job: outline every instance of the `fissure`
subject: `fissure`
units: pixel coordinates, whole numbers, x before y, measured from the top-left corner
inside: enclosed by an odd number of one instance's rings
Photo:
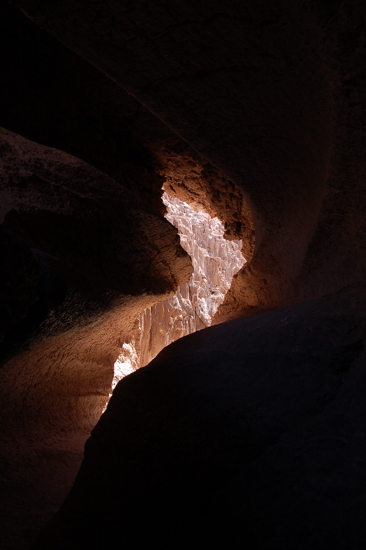
[[[181,245],[191,257],[194,270],[189,282],[179,287],[175,295],[148,308],[137,318],[135,330],[131,340],[122,344],[120,354],[114,366],[113,389],[120,379],[147,364],[166,346],[179,338],[210,326],[213,318],[230,287],[233,276],[241,269],[246,262],[241,253],[242,242],[238,240],[229,241],[224,238],[224,224],[217,218],[212,218],[205,212],[197,212],[186,203],[163,192],[163,201],[167,208],[166,219],[178,229]]]

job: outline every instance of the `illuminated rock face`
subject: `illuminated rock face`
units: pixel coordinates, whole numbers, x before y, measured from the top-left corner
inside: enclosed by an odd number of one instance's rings
[[[204,212],[196,212],[187,204],[164,193],[163,200],[168,209],[166,217],[179,231],[181,245],[191,257],[194,269],[189,283],[180,287],[175,298],[181,307],[182,311],[191,310],[195,320],[195,330],[209,326],[213,316],[224,299],[226,293],[230,287],[233,275],[238,272],[245,262],[241,252],[241,242],[236,240],[228,241],[224,239],[224,226],[218,218],[212,218]],[[173,306],[173,299],[168,299]],[[189,329],[189,333],[194,331]]]
[[[136,324],[136,336],[127,344],[123,344],[121,354],[115,365],[114,387],[119,379],[134,370],[149,363],[165,346],[184,336],[211,325],[212,319],[230,286],[233,277],[245,263],[241,251],[241,241],[224,239],[224,226],[218,218],[212,218],[204,212],[196,212],[187,203],[163,193],[163,201],[167,208],[166,219],[178,229],[182,246],[191,257],[194,271],[189,282],[179,287],[175,295],[146,309],[138,318]]]

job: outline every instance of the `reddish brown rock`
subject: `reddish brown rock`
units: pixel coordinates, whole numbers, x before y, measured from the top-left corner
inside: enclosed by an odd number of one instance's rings
[[[151,364],[121,381],[117,387],[107,409],[86,445],[84,461],[73,488],[64,505],[41,535],[34,549],[115,548],[116,541],[125,548],[147,548],[153,539],[161,548],[237,548],[239,540],[241,546],[265,550],[322,549],[327,545],[337,550],[361,547],[366,540],[365,515],[366,450],[365,365],[364,340],[366,336],[365,290],[364,286],[350,288],[335,295],[212,327],[179,340],[165,349]]]
[[[126,333],[132,330],[136,318],[148,306],[174,292],[178,285],[188,281],[192,269],[190,258],[180,246],[176,230],[165,220],[151,214],[140,199],[114,180],[84,162],[61,151],[39,145],[4,129],[0,129],[0,184],[1,248],[4,256],[1,263],[1,301],[4,309],[1,326],[0,412],[2,508],[1,548],[25,548],[37,529],[58,507],[69,490],[82,457],[82,446],[98,419],[107,400],[113,376],[113,365],[117,358]]]
[[[24,407],[26,402],[40,399],[52,377],[59,375],[67,386],[71,381],[65,371],[68,361],[76,364],[81,361],[78,373],[84,361],[72,356],[76,349],[78,354],[92,354],[88,347],[100,346],[98,353],[107,357],[105,374],[98,374],[89,391],[84,381],[77,390],[88,395],[100,392],[104,395],[110,383],[110,361],[117,357],[120,338],[130,328],[141,311],[188,280],[192,269],[189,256],[181,249],[176,231],[166,220],[157,218],[145,211],[142,203],[121,185],[85,163],[60,151],[38,145],[3,129],[0,138],[1,162],[1,213],[4,250],[10,259],[2,265],[6,285],[1,288],[3,302],[10,313],[2,327],[3,361],[17,343],[31,350],[7,363],[0,374],[6,377],[2,384],[3,397],[1,406]],[[60,358],[51,360],[58,374],[50,372],[50,357],[63,348]],[[52,404],[53,413],[48,413],[48,423],[57,422],[57,406]],[[22,388],[16,406],[16,384]],[[94,358],[92,364],[101,365],[105,361]],[[21,421],[32,422],[31,412]],[[14,286],[22,291],[14,298]],[[96,417],[91,406],[88,415]],[[47,396],[42,405],[47,410]],[[15,382],[21,371],[25,375]],[[134,276],[141,271],[145,274],[141,277]],[[3,412],[2,420],[9,414]]]
[[[151,214],[162,211],[158,199],[163,175],[172,194],[221,217],[231,238],[244,237],[244,253],[250,262],[237,278],[218,315],[247,314],[325,295],[366,277],[365,186],[365,4],[359,0],[336,1],[248,0],[114,2],[11,0],[44,29],[72,49],[76,56],[36,29],[7,19],[9,11],[1,5],[3,48],[2,124],[33,140],[70,152],[109,175],[100,176],[110,196],[95,184],[95,169],[80,178],[87,196],[64,189],[51,197],[54,181],[38,171],[24,189],[21,174],[16,174],[15,212],[8,212],[0,243],[4,253],[16,252],[2,264],[7,270],[6,285],[1,289],[7,315],[1,326],[7,337],[9,361],[1,373],[1,428],[6,438],[2,473],[7,501],[5,522],[11,524],[15,539],[4,529],[8,547],[23,546],[65,496],[80,457],[82,442],[106,399],[114,361],[140,313],[180,278],[170,266],[184,260],[170,230],[161,238],[162,221]],[[119,537],[126,547],[158,545],[172,548],[234,547],[237,540],[259,549],[360,548],[365,547],[364,390],[364,290],[353,288],[330,297],[205,330],[168,348],[151,366],[123,381],[87,447],[87,458],[70,498],[38,544],[46,548],[112,547]],[[119,216],[120,183],[132,190],[131,200],[148,196],[150,204],[137,216]],[[126,226],[125,255],[110,241],[111,231],[119,238],[121,220]],[[35,200],[35,189],[46,213],[23,207],[22,195]],[[39,338],[37,346],[16,357],[21,344]],[[14,66],[8,52],[19,47]],[[42,342],[42,333],[56,337]],[[69,202],[76,216],[70,221]],[[25,76],[31,66],[34,79]],[[79,61],[77,54],[95,66]]]
[[[99,2],[80,4],[66,3],[62,11],[51,4],[13,0],[14,5],[24,8],[32,19],[111,77],[152,111],[241,189],[251,210],[255,228],[255,253],[250,264],[237,279],[222,314],[268,308],[333,291],[364,276],[365,269],[364,254],[354,267],[352,260],[359,246],[365,247],[363,172],[364,115],[364,26],[364,6],[357,0],[347,0],[338,11],[323,2],[257,2],[217,1],[198,5],[176,2],[170,10],[163,1],[150,5],[142,1],[128,7],[118,2],[112,5]]]
[[[140,1],[130,8],[123,4],[87,3],[76,6],[70,1],[61,12],[55,6],[17,0],[13,4],[26,9],[32,19],[111,77],[152,111],[241,189],[252,212],[255,228],[255,255],[240,284],[234,308],[269,307],[293,299],[293,285],[299,273],[316,228],[326,187],[330,163],[332,123],[331,116],[333,75],[323,55],[322,30],[303,3],[283,0],[277,3],[218,1],[199,5],[176,2],[171,10],[162,1],[152,6]],[[343,279],[351,278],[348,272]]]
[[[54,269],[63,274],[63,278],[88,293],[99,294],[99,302],[109,302],[120,295],[159,294],[173,291],[179,283],[188,279],[190,260],[180,247],[176,232],[167,222],[148,213],[139,199],[115,181],[76,158],[57,150],[40,146],[8,131],[1,130],[1,203],[0,214],[3,227],[38,254],[40,263],[50,261]],[[134,273],[144,265],[144,277],[135,278]]]

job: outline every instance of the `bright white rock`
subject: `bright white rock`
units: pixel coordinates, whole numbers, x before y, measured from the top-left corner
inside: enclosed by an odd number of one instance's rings
[[[241,253],[241,241],[237,240],[228,241],[224,237],[224,226],[218,218],[211,218],[207,213],[194,211],[187,203],[163,193],[163,201],[167,208],[166,219],[178,229],[181,245],[191,257],[194,271],[189,282],[179,288],[174,296],[146,309],[137,320],[133,339],[127,344],[123,344],[120,355],[115,365],[114,387],[119,379],[150,362],[164,347],[181,337],[210,326],[212,319],[230,287],[233,276],[241,269],[246,262]]]

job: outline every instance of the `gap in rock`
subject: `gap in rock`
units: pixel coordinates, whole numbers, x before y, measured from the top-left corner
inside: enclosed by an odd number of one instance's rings
[[[186,203],[164,192],[162,199],[167,208],[166,219],[178,229],[181,245],[191,257],[194,271],[189,282],[179,287],[175,295],[146,309],[138,318],[130,341],[121,345],[121,352],[114,366],[112,390],[123,377],[148,364],[165,346],[182,337],[210,326],[212,319],[230,287],[233,276],[241,269],[246,262],[241,252],[242,242],[238,240],[225,240],[224,235],[224,224],[217,218],[212,218],[208,213],[195,211]]]

